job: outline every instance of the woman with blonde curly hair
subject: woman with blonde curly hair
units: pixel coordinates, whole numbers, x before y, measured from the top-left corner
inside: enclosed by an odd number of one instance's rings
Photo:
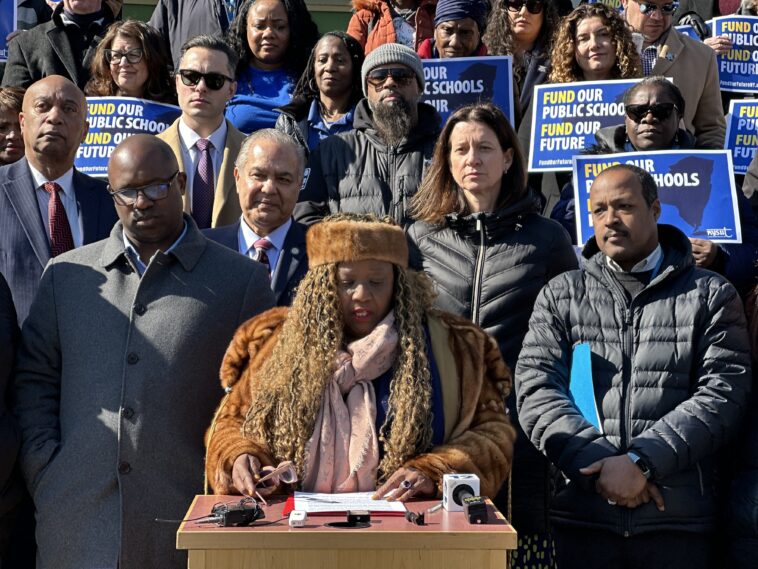
[[[247,322],[237,331],[222,363],[221,382],[227,394],[207,434],[206,475],[216,493],[268,494],[291,489],[274,486],[255,488],[261,468],[292,460],[303,490],[322,492],[376,491],[375,496],[399,500],[440,494],[443,473],[470,472],[480,477],[482,495],[494,495],[510,470],[515,433],[505,413],[503,397],[510,391],[511,378],[494,341],[470,321],[432,309],[431,285],[425,276],[408,269],[408,246],[403,230],[388,219],[339,213],[311,227],[307,235],[309,270],[299,287],[291,308],[275,308]]]
[[[640,58],[632,39],[631,31],[619,14],[606,4],[596,3],[580,5],[563,19],[555,35],[550,55],[551,69],[548,79],[549,83],[564,83],[582,81],[635,78],[641,76],[641,67]]]

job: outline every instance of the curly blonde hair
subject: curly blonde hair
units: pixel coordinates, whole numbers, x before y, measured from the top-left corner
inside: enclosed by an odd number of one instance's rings
[[[301,480],[305,470],[307,444],[312,435],[324,391],[335,371],[335,358],[339,350],[344,348],[344,323],[337,286],[337,262],[311,268],[301,282],[277,343],[270,356],[257,373],[267,388],[254,393],[243,429],[244,435],[253,440],[264,441],[275,460],[292,460],[297,466]],[[411,458],[431,448],[432,434],[431,383],[424,328],[426,312],[431,308],[433,295],[431,282],[426,275],[394,266],[395,276],[393,306],[398,337],[398,356],[394,366],[390,387],[389,406],[385,423],[380,428],[379,439],[384,446],[384,455],[379,466],[379,481],[384,480]],[[389,217],[379,218],[372,215],[339,214],[325,218],[321,223],[344,220],[394,223]]]
[[[586,19],[596,17],[600,18],[609,29],[612,40],[615,47],[615,63],[610,72],[609,79],[622,79],[640,77],[642,73],[640,57],[633,42],[631,32],[626,23],[612,8],[603,3],[581,4],[564,18],[556,32],[550,54],[551,68],[548,79],[549,83],[566,83],[584,80],[583,72],[577,62],[575,54],[577,28],[580,22]]]

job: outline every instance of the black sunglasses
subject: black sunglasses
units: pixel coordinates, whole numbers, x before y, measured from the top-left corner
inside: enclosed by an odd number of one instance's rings
[[[508,10],[514,12],[520,12],[523,6],[526,6],[527,11],[532,14],[539,14],[543,9],[543,0],[508,0],[507,5]]]
[[[109,184],[107,188],[116,203],[123,206],[130,206],[136,203],[139,193],[142,193],[145,197],[151,201],[158,201],[166,198],[171,186],[179,171],[177,170],[167,181],[154,183],[138,188],[126,188],[115,192]]]
[[[679,2],[673,2],[668,4],[662,5],[658,5],[653,3],[645,2],[640,2],[638,1],[640,13],[644,15],[648,14],[652,14],[656,10],[660,10],[662,15],[670,15],[674,13],[679,6]]]
[[[367,82],[373,86],[378,87],[384,84],[387,78],[390,77],[400,86],[404,86],[410,83],[410,81],[416,79],[416,74],[408,68],[385,68],[383,69],[374,69],[367,74]]]
[[[222,74],[218,73],[203,73],[198,71],[186,69],[180,69],[178,72],[184,85],[190,86],[194,86],[198,85],[201,79],[204,79],[207,87],[212,90],[218,90],[222,88],[226,81],[233,82],[233,79]]]
[[[659,121],[667,120],[675,109],[678,113],[678,109],[674,103],[656,103],[651,105],[647,104],[630,104],[625,107],[625,111],[626,115],[636,122],[639,122],[645,118],[649,112]]]
[[[127,60],[130,64],[136,64],[140,62],[143,56],[143,52],[142,48],[135,48],[127,51],[116,51],[109,49],[105,49],[103,53],[106,61],[109,64],[120,63],[125,56]]]

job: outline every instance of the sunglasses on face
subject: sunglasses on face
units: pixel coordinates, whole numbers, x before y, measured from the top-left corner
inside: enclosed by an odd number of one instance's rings
[[[625,112],[627,116],[636,122],[639,122],[645,118],[649,112],[653,117],[659,121],[667,120],[675,109],[678,113],[678,109],[674,103],[656,103],[651,105],[645,104],[630,104],[625,107]]]
[[[673,2],[668,4],[662,5],[658,5],[653,3],[645,2],[638,2],[639,6],[640,13],[644,15],[652,15],[654,11],[659,10],[663,16],[672,15],[676,10],[679,6],[678,2]]]
[[[523,6],[526,6],[527,11],[532,14],[539,14],[543,9],[543,0],[508,0],[507,5],[508,10],[514,12],[520,12]]]
[[[136,64],[140,62],[143,56],[143,50],[140,48],[135,48],[127,51],[116,51],[108,49],[103,50],[105,59],[108,64],[119,64],[125,56],[129,64]]]
[[[400,86],[408,85],[413,80],[415,80],[416,76],[414,72],[409,69],[403,68],[385,68],[383,69],[375,69],[369,72],[367,76],[367,82],[375,87],[379,87],[383,85],[388,77],[392,77],[393,81]]]
[[[130,206],[136,203],[139,193],[143,193],[141,194],[151,201],[158,201],[166,198],[171,186],[179,171],[177,170],[167,181],[154,183],[138,188],[127,188],[113,192],[112,186],[108,185],[108,190],[116,203],[125,206]]]
[[[233,82],[233,79],[222,74],[218,73],[203,73],[198,71],[186,69],[180,69],[178,72],[183,84],[187,86],[197,86],[202,78],[203,79],[207,87],[212,90],[220,90],[224,85],[226,81]]]

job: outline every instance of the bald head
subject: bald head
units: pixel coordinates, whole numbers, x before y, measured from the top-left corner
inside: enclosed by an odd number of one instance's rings
[[[167,172],[174,173],[178,168],[178,163],[174,153],[167,143],[152,135],[146,134],[136,134],[125,139],[114,149],[109,160],[108,169],[108,176],[111,187],[117,188],[122,187],[114,182],[114,178],[132,174],[137,171],[155,171],[159,177]]]
[[[49,76],[31,85],[25,93],[19,118],[25,146],[26,157],[33,166],[51,180],[59,177],[73,166],[78,147],[84,140],[88,131],[86,98],[80,89],[67,78],[60,76]]]

